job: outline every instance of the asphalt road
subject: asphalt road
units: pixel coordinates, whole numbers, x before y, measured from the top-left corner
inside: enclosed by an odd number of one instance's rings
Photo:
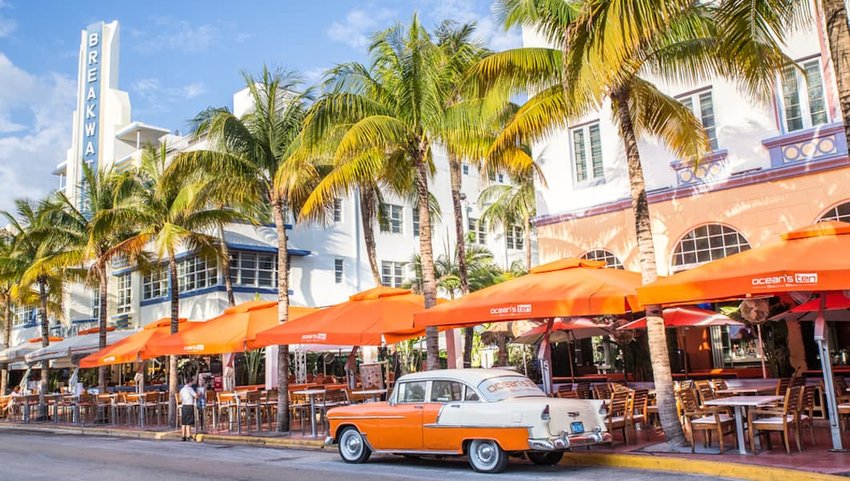
[[[375,456],[365,465],[350,465],[342,462],[335,451],[306,451],[234,446],[220,446],[198,443],[57,435],[19,431],[0,431],[0,480],[87,481],[212,481],[217,480],[240,481],[305,481],[322,480],[345,481],[420,480],[459,481],[468,479],[529,480],[546,480],[595,481],[627,479],[631,481],[696,481],[720,478],[591,467],[538,467],[519,461],[513,462],[506,472],[498,475],[484,475],[473,472],[464,459],[438,460],[408,460],[394,456]]]

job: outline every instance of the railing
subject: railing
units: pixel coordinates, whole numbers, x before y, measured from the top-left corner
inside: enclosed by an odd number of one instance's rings
[[[688,162],[684,162],[677,160],[670,163],[671,167],[676,171],[677,183],[679,187],[696,185],[720,179],[728,175],[726,166],[727,150],[718,150],[707,156],[698,163]]]
[[[769,151],[772,168],[777,168],[839,158],[847,156],[847,144],[842,123],[837,122],[831,124],[823,125],[766,139],[762,143]]]

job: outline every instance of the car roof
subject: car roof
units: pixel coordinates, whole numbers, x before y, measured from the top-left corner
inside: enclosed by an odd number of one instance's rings
[[[522,374],[512,370],[502,369],[464,368],[466,369],[443,369],[413,373],[402,376],[398,379],[398,382],[405,381],[439,379],[452,379],[467,383],[476,386],[486,379],[503,376],[523,376]]]

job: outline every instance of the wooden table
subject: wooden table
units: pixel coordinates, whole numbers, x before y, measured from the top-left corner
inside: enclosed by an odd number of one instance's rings
[[[367,390],[351,391],[351,397],[368,397],[374,400],[380,396],[386,395],[388,389],[369,389]]]
[[[783,400],[782,396],[769,395],[767,396],[733,396],[706,401],[704,404],[710,406],[733,407],[735,410],[735,418],[739,453],[743,455],[747,455],[744,433],[743,420],[745,416],[745,408],[754,407],[758,407],[774,403]],[[755,453],[754,445],[753,449]]]
[[[316,415],[315,402],[315,395],[325,393],[325,389],[306,389],[304,390],[292,391],[293,395],[294,394],[304,395],[308,397],[310,405],[311,423],[311,434],[313,438],[317,437]]]
[[[743,395],[750,396],[769,393],[775,391],[775,386],[757,386],[749,387],[744,386],[740,387],[728,387],[730,388],[714,391],[719,395]]]

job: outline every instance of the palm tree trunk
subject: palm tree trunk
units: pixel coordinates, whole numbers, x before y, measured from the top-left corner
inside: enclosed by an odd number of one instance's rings
[[[107,342],[107,308],[108,280],[105,266],[99,266],[97,269],[99,295],[99,314],[98,318],[99,334],[99,349],[105,349]],[[100,392],[106,392],[106,367],[101,365],[98,369],[98,385]]]
[[[450,179],[456,238],[456,258],[461,294],[464,295],[469,293],[468,269],[466,259],[464,224],[462,208],[461,190],[462,184],[461,160],[449,152],[449,163]],[[473,328],[463,328],[464,341],[463,352],[463,367],[467,368],[471,366],[473,339]]]
[[[223,259],[221,260],[222,270],[228,302],[231,307],[235,305],[235,299],[230,270],[230,260],[229,251],[225,239],[224,226],[219,224],[219,237],[221,244],[222,255]]]
[[[367,256],[374,282],[377,287],[382,285],[381,273],[378,267],[376,251],[376,244],[374,232],[374,222],[376,214],[376,205],[375,192],[371,186],[364,186],[359,189],[359,196],[361,220],[364,236],[364,241],[366,248]]]
[[[529,217],[527,215],[524,219],[523,231],[524,241],[524,246],[525,260],[526,270],[530,270],[532,266],[532,256],[531,233],[532,225]]]
[[[624,144],[628,167],[631,199],[635,218],[636,233],[641,271],[642,281],[645,285],[656,280],[657,273],[649,210],[644,177],[636,136],[628,108],[630,92],[624,87],[612,94],[612,99],[616,112],[620,134]],[[660,421],[668,443],[675,446],[683,445],[685,441],[683,430],[677,415],[671,370],[661,305],[645,306],[647,323],[647,333]]]
[[[278,318],[280,323],[285,323],[288,319],[289,295],[288,290],[289,282],[289,269],[288,242],[285,223],[285,217],[286,207],[282,199],[274,198],[272,204],[275,226],[278,239]],[[288,345],[279,345],[278,350],[278,397],[276,426],[278,432],[285,432],[290,430],[289,406],[289,395],[288,391],[289,383],[289,352]]]
[[[422,272],[423,286],[422,293],[426,310],[436,305],[436,285],[434,261],[432,242],[432,230],[429,207],[428,167],[426,163],[426,147],[420,147],[417,151],[418,156],[415,160],[416,170],[416,185],[419,204],[420,238],[420,260]],[[439,355],[439,334],[436,327],[427,327],[426,332],[426,370],[440,369]]]
[[[42,347],[48,347],[50,342],[49,337],[48,302],[47,284],[45,280],[38,280],[38,286],[40,306],[39,308],[41,319],[42,343]],[[39,398],[39,419],[46,419],[47,409],[45,398],[48,388],[49,366],[49,361],[41,361],[41,374]]]
[[[848,27],[848,19],[845,0],[821,0],[821,6],[824,19],[824,24],[828,41],[833,70],[837,86],[840,108],[846,137],[850,140],[850,27]]]
[[[12,316],[12,308],[10,294],[7,290],[4,295],[5,305],[5,313],[4,346],[9,347],[11,340]],[[0,395],[5,395],[8,386],[9,374],[9,363],[4,363],[1,377],[0,378]]]
[[[178,280],[177,263],[174,252],[169,252],[169,258],[168,262],[169,270],[169,276],[171,309],[170,330],[172,335],[178,333],[179,327],[179,287]],[[177,356],[171,355],[169,358],[169,376],[168,387],[169,391],[168,418],[169,424],[173,427],[177,427],[177,410],[176,399],[178,379],[177,372]]]

